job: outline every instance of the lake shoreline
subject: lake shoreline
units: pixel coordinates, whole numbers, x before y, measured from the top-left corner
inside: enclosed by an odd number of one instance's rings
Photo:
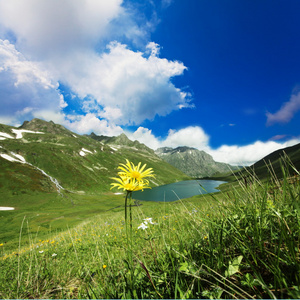
[[[220,185],[226,183],[226,181],[210,180],[204,180],[202,179],[198,180],[192,179],[164,185],[152,188],[153,189],[148,190],[133,192],[132,198],[136,200],[146,201],[163,202],[171,202],[184,199],[189,198],[196,195],[202,195],[211,193],[220,192],[218,188]]]

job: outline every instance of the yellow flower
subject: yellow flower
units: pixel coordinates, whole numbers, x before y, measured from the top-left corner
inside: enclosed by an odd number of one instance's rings
[[[141,164],[140,162],[136,167],[133,163],[132,163],[127,160],[127,164],[120,164],[119,169],[123,171],[117,173],[121,177],[119,178],[114,177],[110,179],[112,179],[116,181],[117,182],[111,183],[112,187],[111,189],[117,187],[118,189],[122,189],[125,191],[130,192],[134,191],[143,190],[144,188],[148,188],[149,182],[145,177],[154,177],[152,168],[150,168],[144,171],[146,164],[144,164],[142,168],[140,168]]]
[[[123,178],[110,178],[112,179],[118,182],[119,183],[111,183],[112,187],[111,189],[117,187],[118,189],[122,189],[125,191],[135,191],[142,190],[145,188],[151,188],[147,186],[148,184],[148,182],[144,181],[137,181],[134,179],[122,177]]]
[[[121,177],[127,177],[140,181],[145,180],[142,178],[149,177],[154,177],[152,168],[149,168],[145,170],[146,164],[144,164],[141,168],[141,163],[140,161],[136,167],[132,162],[130,162],[126,159],[127,164],[119,164],[121,165],[117,168],[121,170],[122,171],[117,174]]]
[[[1,243],[0,246],[3,246],[3,243]]]
[[[108,265],[103,265],[103,269],[105,269],[107,266]]]

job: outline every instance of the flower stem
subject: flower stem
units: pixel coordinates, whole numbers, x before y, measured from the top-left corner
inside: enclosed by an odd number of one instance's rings
[[[132,200],[132,192],[128,190],[125,199],[125,223],[126,233],[127,245],[128,263],[129,263],[131,283],[130,282],[131,288],[131,292],[133,289],[133,270],[134,272],[133,264],[133,260],[132,249],[133,245],[132,240],[132,204],[131,206]],[[129,198],[129,220],[130,232],[128,232],[128,196]]]

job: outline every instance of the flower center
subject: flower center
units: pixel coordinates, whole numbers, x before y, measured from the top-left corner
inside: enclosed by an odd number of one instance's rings
[[[137,179],[137,180],[140,179],[141,175],[140,173],[136,171],[132,171],[131,173],[131,177]]]

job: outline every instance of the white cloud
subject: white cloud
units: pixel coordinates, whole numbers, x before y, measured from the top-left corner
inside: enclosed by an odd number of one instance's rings
[[[207,149],[209,141],[209,137],[200,126],[190,126],[177,131],[170,129],[167,137],[163,143],[164,146],[171,147],[184,146],[193,147],[199,149]]]
[[[137,140],[142,143],[146,145],[150,148],[154,150],[161,147],[168,147],[175,148],[181,146],[186,146],[195,148],[203,150],[205,149],[209,149],[208,143],[209,141],[209,136],[205,133],[201,127],[195,126],[191,126],[178,130],[169,129],[168,136],[164,139],[159,138],[154,135],[150,129],[142,127],[139,127],[135,132],[131,133],[126,132],[129,138],[133,140]]]
[[[233,165],[244,165],[246,166],[251,165],[271,153],[277,150],[292,146],[300,143],[300,139],[293,139],[284,143],[280,143],[272,141],[262,142],[257,140],[255,143],[244,146],[239,146],[235,145],[231,146],[224,145],[217,149],[212,149],[207,152],[211,154],[216,161],[224,162]]]
[[[90,105],[90,111],[97,109],[94,104],[98,105],[98,109],[104,108],[104,111],[99,113],[109,121],[113,121],[120,125],[135,124],[139,124],[146,119],[152,119],[157,115],[164,116],[175,110],[185,107],[189,107],[190,97],[188,93],[183,92],[172,84],[171,78],[182,74],[186,68],[182,63],[159,58],[153,54],[157,54],[157,49],[152,45],[152,51],[149,57],[145,57],[145,53],[132,51],[124,45],[117,42],[113,42],[108,45],[108,52],[101,55],[89,53],[91,54],[82,57],[82,64],[78,65],[69,65],[65,70],[63,78],[70,86],[75,93],[82,99],[88,98],[82,102],[87,113]]]
[[[53,83],[48,73],[44,70],[42,70],[38,63],[26,60],[22,54],[16,50],[14,45],[7,40],[0,40],[0,72],[4,72],[11,73],[14,78],[14,86],[17,87],[21,85],[31,84],[33,82],[38,84],[46,90],[56,88],[58,85]]]
[[[21,53],[16,50],[14,46],[9,41],[0,39],[0,95],[1,101],[0,120],[9,120],[9,124],[19,123],[28,118],[31,119],[34,114],[41,110],[59,113],[62,96],[57,90],[58,85],[48,72],[43,69],[39,63],[27,60]]]
[[[5,79],[8,86],[35,82],[45,89],[39,89],[34,98],[40,104],[44,102],[41,107],[32,105],[30,100],[25,97],[19,100],[22,104],[18,111],[23,111],[25,107],[36,109],[45,109],[46,103],[52,103],[52,110],[58,113],[69,104],[67,99],[57,101],[58,94],[55,90],[59,82],[69,87],[71,93],[76,93],[81,100],[81,107],[86,114],[97,112],[97,116],[117,125],[139,124],[147,119],[152,119],[157,115],[164,116],[175,110],[193,106],[189,103],[191,97],[189,93],[183,91],[171,82],[172,77],[182,75],[186,68],[183,63],[158,57],[159,53],[159,45],[154,42],[146,43],[145,37],[149,38],[149,34],[153,28],[156,20],[149,21],[143,26],[140,18],[136,18],[136,11],[132,8],[125,8],[121,0],[100,1],[96,0],[87,0],[83,2],[79,0],[26,0],[0,0],[0,18],[1,32],[3,36],[3,26],[15,35],[16,46],[9,44],[17,54],[18,58],[23,55],[22,69],[17,65],[10,66],[13,75],[18,75],[17,80],[13,80],[12,76]],[[146,51],[134,51],[120,42],[110,42],[104,50],[106,41],[111,41],[113,37],[118,38],[122,36],[136,44],[144,43],[140,48]],[[48,100],[46,89],[56,93],[53,101]],[[48,74],[40,73],[40,69],[48,70]],[[11,58],[6,57],[7,62]]]
[[[116,120],[123,116],[121,109],[117,108],[113,108],[108,106],[104,108],[102,112],[99,113],[99,116],[105,119],[112,120]]]
[[[154,150],[155,150],[158,148],[162,147],[161,143],[157,137],[155,137],[151,130],[147,128],[141,127],[139,127],[136,131],[132,133],[129,132],[125,132],[128,137],[132,140],[137,140],[141,143],[145,144],[145,145]]]
[[[72,131],[74,131],[80,134],[84,134],[93,132],[98,135],[115,136],[120,134],[123,133],[123,129],[121,127],[109,124],[106,120],[99,120],[96,115],[90,113],[83,116],[66,116],[67,118],[61,124],[65,126]]]
[[[267,119],[267,125],[272,125],[276,123],[288,123],[300,109],[300,92],[297,93],[292,95],[289,101],[284,103],[280,109],[280,110],[273,114],[268,112],[266,113]]]
[[[44,59],[49,57],[54,58],[71,52],[75,49],[89,48],[95,46],[101,36],[105,35],[107,27],[111,20],[117,17],[123,10],[121,6],[122,0],[99,1],[97,0],[66,0],[62,1],[58,0],[25,0],[9,0],[11,1],[0,0],[0,18],[2,23],[16,34],[18,47],[33,57]]]

